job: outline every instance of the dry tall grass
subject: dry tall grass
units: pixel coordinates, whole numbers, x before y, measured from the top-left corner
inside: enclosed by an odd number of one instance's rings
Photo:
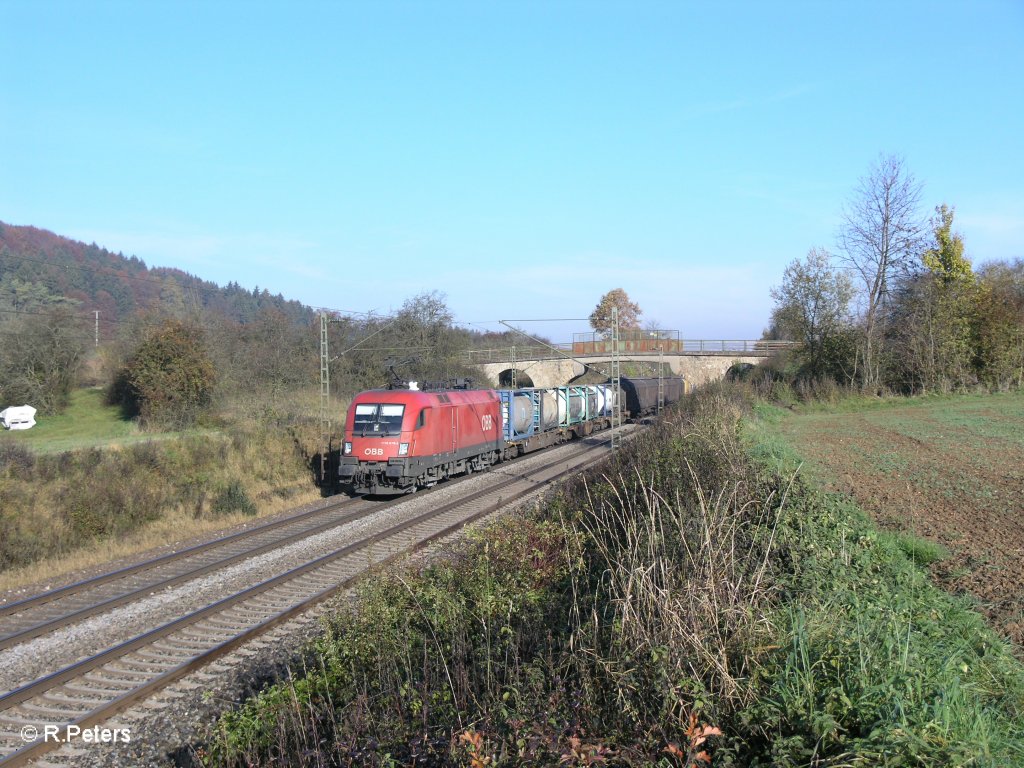
[[[271,514],[318,497],[309,455],[299,448],[300,437],[255,423],[233,425],[220,433],[143,443],[121,448],[89,449],[39,457],[26,452],[0,456],[0,495],[4,500],[0,513],[3,537],[0,541],[0,590],[59,579],[66,574],[167,543],[211,532],[253,516]]]
[[[619,460],[618,470],[596,482],[583,481],[571,519],[562,518],[571,549],[587,557],[592,594],[574,596],[572,642],[581,680],[596,676],[615,688],[615,708],[638,723],[664,722],[669,732],[692,716],[695,710],[734,711],[749,703],[752,649],[767,644],[774,630],[767,616],[776,591],[771,555],[784,499],[775,488],[760,482],[742,449],[737,426],[746,406],[734,393],[713,390],[671,415],[671,419],[643,438]]]
[[[216,518],[197,518],[192,507],[179,506],[165,512],[161,517],[126,535],[97,539],[63,554],[45,557],[30,564],[0,572],[0,592],[23,589],[29,586],[48,589],[70,582],[100,568],[107,569],[111,563],[165,547],[178,548],[182,543],[264,517],[268,517],[293,507],[320,499],[320,492],[307,481],[303,480],[281,489],[285,496],[263,494],[255,500],[257,511],[255,516],[239,512],[232,513]]]
[[[771,544],[749,537],[751,527],[773,530],[779,513],[774,500],[758,503],[747,500],[738,486],[708,493],[701,487],[691,465],[687,464],[698,498],[695,506],[687,505],[678,491],[668,500],[638,473],[628,481],[622,477],[606,479],[614,491],[614,504],[591,499],[577,526],[569,529],[577,538],[587,537],[589,545],[599,554],[603,571],[599,592],[590,603],[590,616],[579,619],[577,646],[599,653],[601,627],[612,629],[611,645],[664,656],[678,678],[709,681],[708,692],[729,702],[742,696],[743,687],[736,679],[749,673],[746,652],[759,636],[770,634],[771,628],[757,607],[770,599],[773,588],[765,577]],[[686,695],[677,696],[677,715],[682,718],[692,710],[693,701]]]

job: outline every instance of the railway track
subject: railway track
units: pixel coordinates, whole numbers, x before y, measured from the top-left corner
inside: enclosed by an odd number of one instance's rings
[[[346,499],[326,507],[283,519],[82,581],[20,601],[0,606],[0,620],[4,621],[0,634],[0,651],[10,647],[136,600],[140,597],[190,580],[327,530],[359,519],[384,507],[357,499]]]
[[[496,481],[477,491],[402,518],[361,535],[341,547],[40,677],[0,696],[0,767],[23,765],[58,747],[69,726],[84,730],[101,723],[150,694],[346,588],[370,568],[381,566],[415,549],[456,532],[469,523],[605,458],[604,441],[588,440],[553,463],[523,471],[514,463],[503,465],[490,474]],[[19,643],[150,594],[268,550],[406,502],[409,496],[386,503],[350,500],[200,546],[0,608],[4,629],[0,642]],[[19,616],[25,619],[8,632],[9,618]],[[57,738],[44,738],[48,725]]]

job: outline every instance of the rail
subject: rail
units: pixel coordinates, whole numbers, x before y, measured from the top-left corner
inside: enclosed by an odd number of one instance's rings
[[[345,499],[322,508],[262,525],[225,537],[66,586],[19,602],[0,606],[0,616],[6,619],[5,633],[0,633],[0,650],[129,603],[157,591],[183,583],[231,565],[377,513],[384,507],[374,505],[352,511],[345,511],[361,505],[362,499]],[[103,588],[108,582],[123,581],[121,587]],[[213,551],[212,559],[203,557]]]

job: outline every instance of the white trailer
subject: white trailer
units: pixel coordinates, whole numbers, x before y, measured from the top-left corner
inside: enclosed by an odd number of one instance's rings
[[[21,406],[12,406],[0,411],[0,423],[5,429],[12,430],[24,430],[32,428],[36,423],[34,416],[38,410],[28,404]]]

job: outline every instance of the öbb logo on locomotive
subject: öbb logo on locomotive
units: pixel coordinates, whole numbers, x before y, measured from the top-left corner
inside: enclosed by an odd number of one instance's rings
[[[665,405],[679,400],[688,389],[681,377],[648,378],[622,377],[617,391],[611,383],[540,388],[473,389],[466,385],[436,388],[396,387],[362,392],[353,399],[348,411],[338,480],[350,493],[388,495],[407,493],[436,484],[443,479],[485,469],[501,461],[610,428],[614,409],[619,402],[624,421],[638,421],[656,412],[660,398]]]

